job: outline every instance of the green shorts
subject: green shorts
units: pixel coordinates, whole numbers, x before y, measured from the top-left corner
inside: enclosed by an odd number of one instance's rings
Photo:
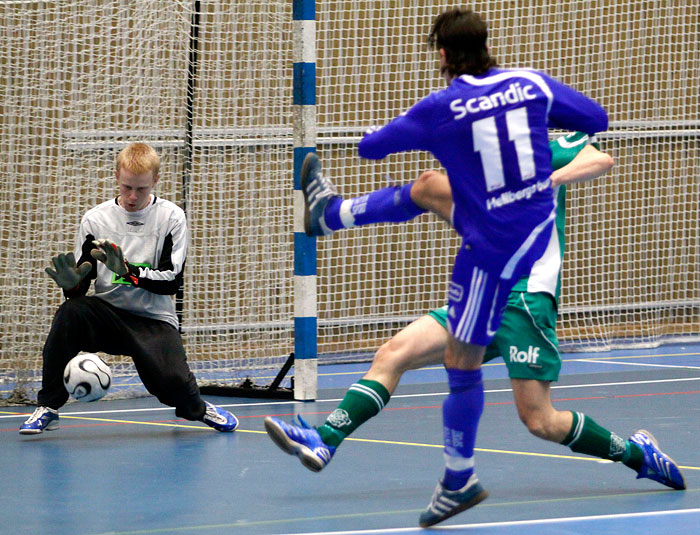
[[[518,379],[532,379],[544,381],[557,381],[561,367],[561,361],[555,329],[557,313],[554,298],[546,293],[511,292],[501,324],[494,338],[487,348],[484,359],[485,363],[499,357],[503,358],[508,369],[508,377]],[[429,312],[428,314],[446,328],[447,306]]]

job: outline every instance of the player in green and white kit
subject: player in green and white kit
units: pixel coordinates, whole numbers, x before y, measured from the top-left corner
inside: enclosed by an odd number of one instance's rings
[[[648,431],[638,431],[627,441],[609,431],[581,412],[556,410],[551,403],[550,383],[558,379],[561,363],[556,334],[557,307],[560,289],[560,274],[565,241],[566,184],[594,179],[607,171],[613,166],[612,158],[595,147],[594,140],[584,133],[574,133],[551,141],[553,173],[551,178],[557,201],[557,217],[547,249],[526,277],[522,278],[511,291],[504,316],[496,335],[486,350],[484,363],[502,356],[507,367],[519,416],[530,432],[543,439],[563,444],[573,451],[623,463],[638,472],[638,478],[647,477],[676,489],[685,489],[684,478],[671,459],[659,451],[655,440]],[[265,426],[272,439],[287,453],[297,455],[307,468],[318,472],[330,461],[340,443],[358,427],[381,411],[388,402],[405,371],[442,363],[447,342],[447,306],[429,312],[410,324],[382,346],[375,355],[371,368],[359,382],[352,385],[339,405],[329,416],[324,424],[316,429],[310,428],[301,420],[301,426],[291,425],[271,417],[266,418]],[[411,199],[420,207],[431,211],[451,223],[452,199],[448,178],[438,171],[427,171],[411,187]]]

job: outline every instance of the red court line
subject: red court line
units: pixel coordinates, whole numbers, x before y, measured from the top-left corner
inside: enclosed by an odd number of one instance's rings
[[[579,401],[590,400],[613,399],[652,396],[681,395],[700,394],[700,391],[687,391],[683,392],[653,393],[602,396],[581,397],[571,398],[560,398],[552,399],[552,402],[558,402]],[[433,405],[431,406],[403,407],[386,407],[382,411],[397,411],[408,410],[431,409],[440,409],[443,405]],[[269,414],[265,415],[249,416],[249,418],[263,418],[267,416],[279,417],[284,416],[294,416],[298,413],[280,413],[278,414]],[[489,406],[514,405],[515,401],[507,401],[503,402],[486,402],[485,405]],[[300,413],[306,415],[320,415],[329,414],[333,411],[315,411],[313,412],[306,412]]]

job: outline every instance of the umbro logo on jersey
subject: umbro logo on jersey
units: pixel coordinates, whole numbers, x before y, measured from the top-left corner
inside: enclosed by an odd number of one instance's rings
[[[126,224],[132,226],[137,227],[142,226],[145,224],[139,221],[127,221]]]

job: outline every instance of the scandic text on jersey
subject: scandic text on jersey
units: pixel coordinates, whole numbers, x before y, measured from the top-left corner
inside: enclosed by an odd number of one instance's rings
[[[471,113],[476,113],[493,109],[508,104],[514,104],[528,100],[536,99],[537,95],[533,93],[534,89],[533,85],[528,85],[521,87],[520,82],[516,82],[509,85],[508,89],[504,92],[496,92],[486,96],[475,97],[467,100],[463,104],[463,98],[455,99],[450,102],[450,109],[455,113],[454,120],[459,120]]]

